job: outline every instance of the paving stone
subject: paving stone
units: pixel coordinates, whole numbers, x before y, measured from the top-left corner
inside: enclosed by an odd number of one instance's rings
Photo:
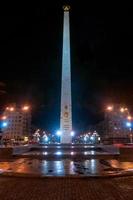
[[[44,179],[34,178],[18,178],[0,177],[0,199],[3,200],[119,200],[132,200],[133,198],[133,177],[127,177],[103,179],[92,179],[88,178],[84,179],[58,178],[48,178]]]

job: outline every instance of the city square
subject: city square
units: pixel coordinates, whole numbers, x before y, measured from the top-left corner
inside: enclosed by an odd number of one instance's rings
[[[102,200],[132,199],[133,191],[133,120],[132,94],[132,87],[128,90],[131,77],[126,78],[126,73],[121,70],[120,77],[117,70],[120,69],[121,57],[117,55],[116,63],[111,65],[106,56],[110,55],[113,63],[113,50],[109,51],[112,45],[107,37],[111,30],[108,32],[103,25],[106,21],[105,16],[102,22],[98,15],[97,20],[90,15],[85,5],[83,10],[79,16],[80,4],[71,3],[65,4],[60,2],[59,4],[53,3],[52,5],[48,3],[42,6],[43,14],[41,17],[41,11],[37,9],[34,20],[31,10],[30,19],[22,19],[15,23],[17,28],[17,24],[21,31],[14,34],[15,46],[19,45],[18,52],[22,50],[21,54],[13,54],[11,59],[8,53],[6,65],[6,58],[3,62],[8,68],[7,78],[1,77],[0,82],[0,152],[0,199],[5,200],[29,199],[34,200],[49,199],[68,200],[89,199]],[[10,37],[11,32],[5,41],[13,41]],[[17,61],[19,68],[12,68],[12,62],[15,67]],[[82,37],[78,36],[78,31],[82,33]],[[3,59],[7,52],[3,51]],[[106,67],[105,59],[110,67]],[[32,45],[28,46],[30,42],[30,37]],[[81,48],[84,42],[84,50]],[[9,43],[9,50],[12,45]],[[55,18],[51,14],[53,11]],[[84,18],[80,21],[80,16]],[[20,33],[24,27],[24,32]],[[44,26],[40,25],[43,21]],[[89,22],[90,27],[86,26]],[[26,41],[24,37],[28,37]],[[34,45],[38,45],[36,49]],[[123,81],[125,89],[123,89]]]

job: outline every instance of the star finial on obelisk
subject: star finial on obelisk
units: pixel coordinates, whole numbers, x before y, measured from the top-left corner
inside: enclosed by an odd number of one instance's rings
[[[69,6],[71,5],[64,5],[63,8],[64,11],[69,11],[71,7]]]

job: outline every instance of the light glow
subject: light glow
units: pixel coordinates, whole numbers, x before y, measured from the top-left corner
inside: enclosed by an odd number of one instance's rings
[[[87,155],[88,153],[89,152],[84,152],[84,155]]]
[[[10,111],[14,111],[14,107],[10,107],[9,109]]]
[[[45,142],[48,142],[48,138],[49,137],[45,136]]]
[[[126,125],[127,127],[131,127],[131,123],[129,122],[127,122]]]
[[[28,142],[28,137],[26,135],[24,138],[24,142]]]
[[[57,153],[56,151],[56,155],[61,155],[63,153],[59,151]]]
[[[57,131],[56,135],[57,133],[57,136],[61,136],[61,131]]]
[[[74,131],[71,131],[71,135],[73,138],[75,134]]]
[[[3,122],[2,125],[3,127],[7,127],[7,122]]]
[[[124,112],[126,110],[124,108],[120,108],[120,112]]]
[[[22,110],[27,111],[29,110],[29,106],[23,106]]]
[[[133,118],[130,116],[128,116],[127,119],[130,120]]]
[[[113,110],[113,106],[108,106],[107,109],[108,111],[112,111]]]
[[[3,120],[7,119],[7,116],[3,116],[2,119]]]
[[[90,139],[93,140],[94,140],[94,136],[91,136]]]
[[[87,141],[87,137],[85,135],[84,139],[85,143]]]
[[[94,149],[93,151],[92,149],[90,153],[92,154],[90,155],[92,155],[96,154],[95,153]]]
[[[101,140],[99,136],[98,139],[99,142]]]
[[[74,155],[74,152],[71,152],[71,155]]]

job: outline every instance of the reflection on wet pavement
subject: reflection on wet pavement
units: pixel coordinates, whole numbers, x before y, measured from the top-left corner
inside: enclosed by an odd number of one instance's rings
[[[110,160],[109,162],[112,167],[115,168],[121,168],[128,171],[133,171],[133,162],[129,162],[125,161],[126,162],[120,162],[117,160]]]
[[[44,151],[30,151],[22,154],[25,155],[34,156],[34,155],[38,156],[41,155],[39,156],[44,155],[53,155],[57,156],[66,155],[80,155],[78,154],[83,155],[107,155],[110,153],[103,151],[103,152],[91,150],[89,151],[81,151],[83,152],[79,151],[74,151],[73,148],[70,152],[70,150],[60,151],[59,149],[53,153],[51,150],[51,152],[49,151],[48,153],[47,149]]]
[[[13,173],[17,173],[32,174],[46,176],[64,176],[71,175],[88,176],[101,175],[116,174],[131,170],[133,170],[133,163],[131,162],[120,162],[117,160],[106,160],[90,159],[82,161],[74,161],[70,159],[56,160],[45,160],[33,159],[21,158],[11,162],[0,162],[0,172],[1,174],[5,172],[6,173],[8,172]]]

